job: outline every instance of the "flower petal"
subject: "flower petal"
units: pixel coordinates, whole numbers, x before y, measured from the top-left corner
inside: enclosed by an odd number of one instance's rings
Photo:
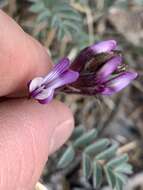
[[[52,101],[53,99],[54,94],[54,90],[53,90],[50,92],[48,97],[44,99],[39,100],[38,99],[39,103],[44,104],[46,104]]]
[[[103,95],[111,95],[118,92],[124,88],[129,84],[130,84],[132,80],[133,80],[137,77],[137,73],[135,72],[125,72],[121,74],[120,75],[113,79],[112,79],[106,83],[106,86],[103,92],[100,93]]]
[[[111,74],[117,69],[118,65],[120,65],[122,60],[121,56],[117,56],[113,58],[104,64],[98,72],[97,75],[97,80],[99,80],[101,82],[106,82],[104,81],[108,80],[108,76]]]
[[[52,81],[56,79],[63,73],[69,69],[70,64],[70,60],[67,58],[62,58],[53,68],[49,74],[48,72],[48,75],[44,78],[43,82],[45,85],[45,83],[47,84]]]
[[[62,74],[56,79],[48,84],[46,88],[46,86],[40,86],[36,91],[32,91],[31,94],[31,96],[37,100],[41,103],[43,104],[48,103],[52,100],[54,95],[54,91],[55,89],[64,85],[67,84],[74,82],[79,77],[79,73],[71,70],[67,71]]]
[[[38,94],[34,97],[36,100],[44,100],[48,99],[51,100],[53,96],[54,92],[54,89],[52,88],[46,88],[48,89],[44,89]]]
[[[102,53],[109,52],[113,50],[117,47],[117,44],[115,40],[105,40],[107,41],[102,41],[98,43],[94,44],[91,46],[89,48],[96,53]]]
[[[88,61],[95,55],[93,51],[91,51],[88,47],[84,49],[77,55],[77,56],[73,61],[70,67],[71,69],[79,72],[82,71]]]
[[[40,87],[43,81],[43,78],[41,77],[37,77],[35,78],[31,81],[29,82],[28,87],[30,92],[34,91],[36,88]]]
[[[46,104],[50,103],[53,99],[54,91],[53,94],[50,94],[52,95],[47,98],[42,100],[38,100],[38,102],[42,104]]]
[[[54,88],[54,89],[62,86],[68,84],[72,83],[77,80],[78,76],[79,78],[79,73],[71,70],[65,72],[60,76],[58,77],[60,78],[58,78],[49,84],[49,87]]]
[[[86,63],[90,61],[96,54],[101,53],[107,53],[115,49],[117,45],[116,46],[116,41],[112,40],[108,40],[106,41],[102,41],[98,43],[92,45],[82,50],[74,60],[72,63],[70,68],[73,70],[81,72],[80,71],[85,67]]]

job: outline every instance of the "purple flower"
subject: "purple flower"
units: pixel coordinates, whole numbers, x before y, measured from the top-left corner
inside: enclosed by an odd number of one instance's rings
[[[29,86],[29,88],[30,96],[34,98],[40,102],[41,103],[48,103],[52,100],[56,89],[63,86],[67,84],[74,83],[72,82],[76,81],[79,76],[79,73],[75,71],[73,71],[69,69],[70,65],[70,62],[68,58],[62,58],[55,66],[47,76],[43,77],[39,77],[35,78],[31,81],[30,82],[28,86]]]
[[[117,45],[116,41],[112,40],[106,40],[108,41],[103,41],[92,45],[88,47],[87,47],[81,51],[77,57],[76,57],[71,66],[72,69],[80,72],[81,70],[82,72],[83,68],[87,62],[91,60],[96,55],[102,53],[110,53],[111,51],[116,49]]]
[[[104,90],[100,93],[103,95],[111,95],[118,92],[124,88],[133,80],[137,77],[137,73],[133,72],[129,71],[131,72],[127,71],[129,72],[124,72],[119,75],[116,77],[106,82],[106,84]]]
[[[94,95],[98,94],[105,95],[111,95],[118,92],[127,86],[133,80],[137,77],[137,73],[133,71],[126,71],[126,67],[124,63],[122,63],[122,57],[120,51],[117,50],[117,45],[116,41],[112,40],[107,40],[109,41],[103,41],[88,47],[81,51],[79,54],[72,63],[70,67],[74,70],[79,71],[80,74],[78,79],[72,84],[63,90],[67,93],[73,93],[87,95]]]
[[[29,88],[30,96],[37,100],[41,103],[48,103],[52,100],[55,93],[60,92],[80,94],[87,95],[94,95],[98,94],[103,95],[111,95],[118,92],[127,86],[133,80],[137,77],[137,73],[133,71],[127,71],[124,63],[122,63],[122,59],[121,52],[117,49],[117,45],[116,41],[113,40],[103,41],[92,45],[82,50],[79,54],[73,61],[71,64],[68,58],[64,58],[59,61],[47,76],[43,77],[38,77],[29,82]]]

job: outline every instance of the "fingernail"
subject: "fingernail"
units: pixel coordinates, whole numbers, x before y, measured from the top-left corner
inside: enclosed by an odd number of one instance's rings
[[[57,150],[70,136],[72,132],[74,126],[74,122],[73,119],[69,119],[71,120],[67,120],[62,123],[58,126],[56,128],[51,138],[49,149],[49,154],[50,154]]]

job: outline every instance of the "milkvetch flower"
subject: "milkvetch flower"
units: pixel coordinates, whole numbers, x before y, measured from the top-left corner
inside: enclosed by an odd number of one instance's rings
[[[70,62],[68,58],[64,58],[59,61],[47,76],[43,77],[39,77],[35,78],[31,81],[30,82],[28,86],[29,86],[29,88],[30,96],[34,98],[40,102],[41,103],[48,103],[52,100],[56,89],[63,86],[67,84],[69,84],[77,80],[79,73],[75,71],[73,71],[69,69],[70,65]]]
[[[111,95],[118,92],[127,86],[133,80],[137,77],[137,73],[133,71],[127,71],[125,64],[122,61],[122,57],[121,52],[117,49],[117,45],[116,41],[112,40],[106,40],[108,41],[103,41],[92,45],[83,49],[75,59],[70,63],[69,58],[62,58],[59,62],[47,76],[43,77],[38,77],[29,82],[29,88],[30,96],[37,100],[41,103],[46,103],[50,102],[53,98],[54,94],[58,92],[71,93],[86,95],[94,95],[98,94],[103,95]]]
[[[76,66],[77,68],[80,73],[79,77],[76,82],[72,84],[67,88],[63,90],[68,93],[73,93],[87,95],[94,95],[98,94],[103,95],[111,95],[118,92],[127,86],[133,80],[137,77],[137,73],[133,71],[127,71],[125,64],[122,61],[122,57],[121,52],[117,50],[117,45],[116,41],[112,40],[107,40],[109,41],[103,41],[88,47],[81,51],[77,57],[73,61],[71,67],[72,69],[76,70]]]

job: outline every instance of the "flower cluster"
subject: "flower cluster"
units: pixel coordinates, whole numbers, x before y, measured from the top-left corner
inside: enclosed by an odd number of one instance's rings
[[[124,63],[122,63],[122,58],[121,51],[117,50],[117,46],[116,41],[112,40],[103,41],[88,47],[82,50],[76,58],[71,62],[68,58],[64,58],[59,61],[54,67],[48,75],[44,77],[38,77],[34,79],[29,82],[29,88],[30,96],[37,100],[41,103],[48,103],[52,100],[55,93],[60,91],[67,93],[71,93],[87,95],[94,95],[98,94],[105,95],[111,95],[121,90],[127,86],[133,80],[137,77],[137,73],[133,71],[127,71],[126,67]]]

